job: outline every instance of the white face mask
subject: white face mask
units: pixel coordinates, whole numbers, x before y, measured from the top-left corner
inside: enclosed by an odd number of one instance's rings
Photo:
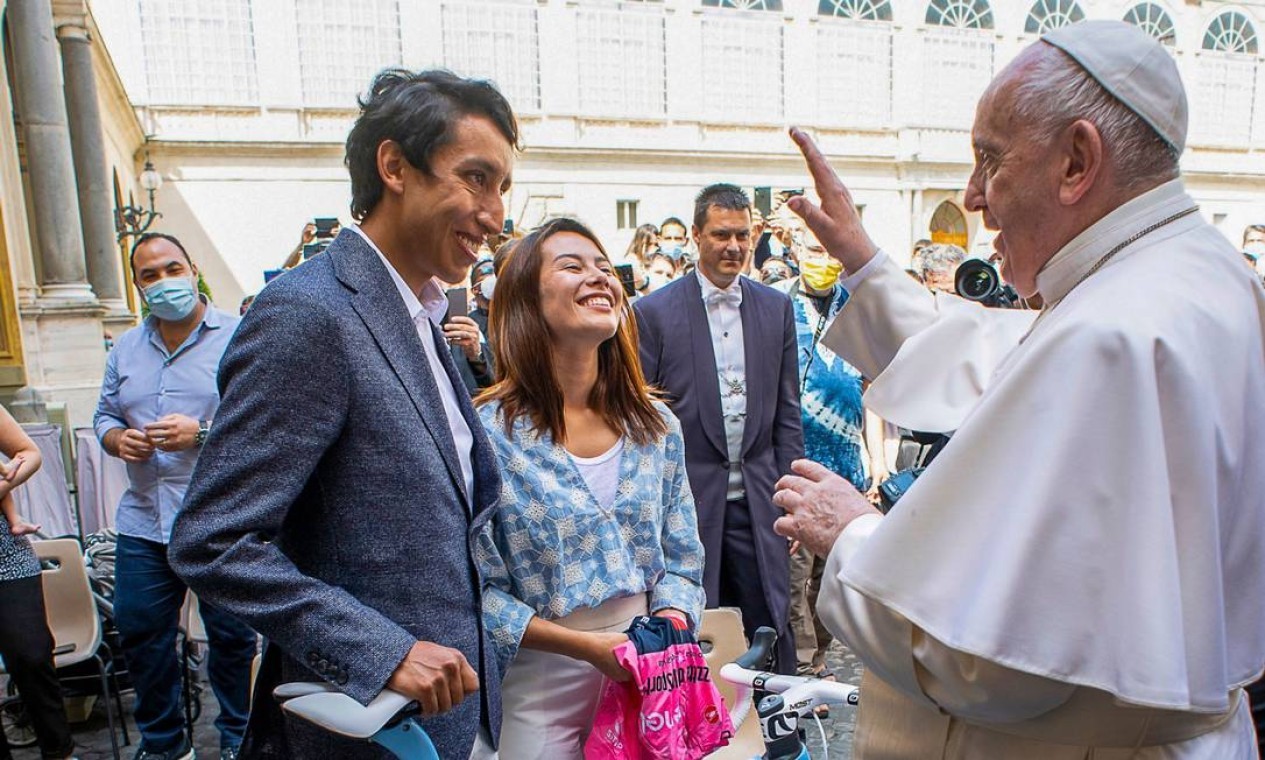
[[[497,278],[495,274],[488,276],[480,281],[479,288],[481,295],[488,300],[492,300]]]

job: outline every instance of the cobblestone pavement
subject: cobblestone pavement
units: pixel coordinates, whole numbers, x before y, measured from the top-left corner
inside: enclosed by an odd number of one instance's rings
[[[113,755],[104,706],[98,699],[87,721],[70,725],[76,742],[76,757],[82,760],[111,760]],[[213,722],[218,713],[218,706],[208,686],[204,684],[203,698],[210,701],[195,723],[194,742],[197,755],[202,760],[216,760],[219,756],[219,736]],[[123,746],[120,738],[120,756],[126,760],[136,753],[139,742],[139,733],[132,718],[134,697],[126,691],[123,695],[123,705],[126,715],[128,731],[131,739],[131,746]],[[14,760],[40,760],[40,754],[36,747],[12,750]]]
[[[826,733],[826,746],[830,760],[851,760],[856,714],[856,708],[840,707],[831,707],[830,717],[820,721]],[[860,685],[862,669],[859,659],[838,641],[833,641],[827,652],[827,666],[839,680],[854,685]],[[820,760],[828,755],[822,751],[822,742],[820,733],[815,722],[809,721],[806,727],[809,751],[814,760]]]
[[[83,760],[107,760],[113,757],[104,709],[99,700],[87,722],[71,724],[77,745],[76,756]],[[836,707],[831,709],[831,716],[820,721],[827,738],[828,757],[832,760],[850,760],[852,753],[852,744],[856,710],[844,707]],[[202,760],[213,760],[219,756],[218,733],[213,724],[219,709],[208,686],[204,685],[204,709],[196,722],[194,736],[197,755]],[[836,641],[827,654],[827,665],[841,680],[855,685],[859,684],[862,670],[859,660]],[[136,750],[139,734],[131,717],[134,697],[126,693],[123,698],[132,743],[130,747],[120,747],[122,758],[131,758]],[[827,757],[822,751],[822,742],[816,723],[810,721],[806,727],[810,752],[815,760]],[[40,760],[39,752],[35,748],[13,749],[14,760]]]

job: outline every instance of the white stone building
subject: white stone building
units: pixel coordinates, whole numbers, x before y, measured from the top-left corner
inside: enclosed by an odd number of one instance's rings
[[[521,228],[562,212],[590,222],[613,250],[623,250],[637,223],[690,214],[693,194],[707,182],[728,181],[747,187],[802,188],[807,175],[784,130],[795,123],[814,133],[852,189],[875,239],[900,259],[920,236],[957,240],[975,252],[988,248],[989,233],[960,204],[971,164],[968,131],[977,97],[994,73],[1042,31],[1083,17],[1132,20],[1169,45],[1188,83],[1193,124],[1182,168],[1204,214],[1237,243],[1244,225],[1265,219],[1265,78],[1257,32],[1265,23],[1265,4],[1158,0],[90,0],[103,50],[99,80],[119,83],[134,108],[134,126],[118,115],[106,128],[147,137],[127,143],[134,152],[117,166],[125,196],[147,155],[165,179],[155,201],[163,217],[155,227],[180,236],[198,260],[220,304],[229,308],[263,285],[262,271],[276,267],[295,245],[303,223],[316,215],[349,218],[342,142],[355,115],[355,99],[381,67],[440,67],[496,80],[519,114],[525,145],[507,207]],[[0,124],[0,167],[18,162],[11,135]],[[30,243],[9,225],[10,256],[34,258]],[[57,383],[33,377],[30,384],[52,389]]]
[[[204,0],[97,0],[96,10],[105,38],[151,142],[150,153],[167,180],[157,199],[166,224],[211,257],[214,286],[226,303],[262,286],[262,270],[276,266],[293,247],[303,222],[311,216],[339,215],[349,222],[341,144],[354,113],[354,99],[378,68],[446,66],[462,74],[488,76],[501,85],[523,122],[525,147],[509,203],[510,215],[528,227],[550,213],[573,213],[593,225],[612,249],[623,249],[637,223],[690,214],[692,195],[705,183],[724,180],[748,186],[801,187],[807,179],[784,129],[797,123],[813,130],[851,187],[878,242],[901,256],[934,225],[976,249],[988,244],[975,215],[962,214],[960,204],[971,161],[968,131],[977,97],[995,72],[1043,30],[1082,18],[1127,18],[1172,46],[1192,95],[1192,139],[1182,165],[1206,214],[1234,238],[1249,220],[1265,219],[1265,84],[1255,29],[1265,22],[1265,4],[1236,5],[1214,2],[1169,5],[1160,0]]]

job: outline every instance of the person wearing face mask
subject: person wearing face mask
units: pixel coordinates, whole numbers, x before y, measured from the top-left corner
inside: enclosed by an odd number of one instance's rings
[[[1243,238],[1242,251],[1251,257],[1258,275],[1265,277],[1265,224],[1252,224],[1245,228]]]
[[[131,252],[132,277],[150,314],[140,325],[119,337],[109,354],[93,427],[106,452],[127,462],[129,485],[118,506],[115,617],[137,694],[134,715],[143,739],[136,757],[142,760],[171,760],[194,757],[180,705],[180,672],[175,645],[179,615],[187,588],[168,563],[167,550],[173,523],[220,402],[215,373],[240,317],[217,308],[197,292],[198,271],[178,238],[156,232],[139,236]],[[221,710],[216,725],[220,732],[221,758],[235,758],[247,724],[250,665],[256,649],[254,631],[205,601],[200,605],[210,642],[209,676]]]
[[[485,258],[477,262],[472,268],[470,276],[470,285],[474,298],[475,307],[470,313],[470,318],[475,321],[484,337],[488,336],[488,323],[490,311],[490,305],[496,285],[497,279],[495,264],[492,258]]]
[[[811,232],[804,232],[800,249],[800,275],[773,285],[791,297],[795,316],[805,457],[821,463],[865,493],[871,480],[866,470],[867,458],[863,435],[864,410],[862,402],[863,380],[861,373],[820,341],[849,297],[838,281],[844,267],[830,255]],[[833,637],[814,612],[826,560],[797,545],[791,557],[791,625],[796,640],[797,674],[833,679],[825,664],[825,653]]]

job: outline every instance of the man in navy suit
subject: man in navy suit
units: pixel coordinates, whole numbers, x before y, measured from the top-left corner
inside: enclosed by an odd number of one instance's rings
[[[519,135],[511,108],[494,86],[447,73],[389,70],[377,75],[346,143],[356,226],[345,228],[326,251],[273,281],[257,297],[225,354],[219,376],[222,401],[170,542],[171,563],[197,594],[250,625],[269,640],[241,757],[379,758],[390,755],[372,745],[341,739],[281,714],[270,695],[277,682],[322,679],[365,704],[387,686],[419,701],[426,728],[443,758],[468,758],[479,734],[494,747],[501,718],[496,658],[481,625],[481,579],[472,558],[473,541],[500,492],[495,459],[438,327],[447,305],[441,282],[462,280],[486,235],[499,233]]]
[[[745,193],[735,185],[717,184],[705,188],[696,198],[692,235],[698,250],[697,269],[635,304],[640,336],[640,354],[647,380],[665,391],[684,431],[688,474],[698,511],[699,527],[706,552],[704,580],[709,606],[740,607],[748,639],[757,627],[767,625],[778,631],[777,670],[794,674],[795,648],[789,627],[789,569],[787,541],[772,531],[780,511],[771,503],[775,483],[803,453],[795,324],[791,302],[784,294],[741,276],[752,246],[750,203]]]

